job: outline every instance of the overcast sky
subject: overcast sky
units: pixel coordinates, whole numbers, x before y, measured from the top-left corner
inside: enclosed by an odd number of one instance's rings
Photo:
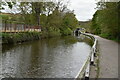
[[[95,5],[96,1],[97,0],[70,0],[70,4],[69,9],[74,10],[75,13],[78,20],[81,21],[86,21],[90,19],[92,19],[92,17],[96,10],[95,7],[96,9],[96,3]]]

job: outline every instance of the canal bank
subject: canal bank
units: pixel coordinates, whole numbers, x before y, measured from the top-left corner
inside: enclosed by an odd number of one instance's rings
[[[40,39],[41,33],[39,32],[24,32],[22,33],[1,33],[2,39],[2,44],[13,44],[25,42],[29,41],[36,40]]]
[[[49,38],[61,36],[61,34],[57,32],[51,32],[53,33],[46,32],[48,33],[44,32],[32,31],[29,31],[25,32],[21,32],[11,33],[13,32],[9,33],[5,32],[7,33],[0,33],[0,35],[2,38],[2,44],[13,44],[26,42],[36,40],[47,38]]]

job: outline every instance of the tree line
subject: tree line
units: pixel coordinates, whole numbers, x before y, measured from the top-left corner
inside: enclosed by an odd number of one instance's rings
[[[49,36],[58,35],[67,35],[71,34],[71,33],[75,28],[79,26],[78,21],[75,16],[74,11],[72,11],[67,8],[69,4],[70,3],[64,0],[60,0],[57,2],[22,2],[16,3],[11,2],[7,3],[9,7],[9,8],[13,9],[12,8],[16,7],[17,13],[13,15],[14,14],[7,16],[2,16],[3,18],[4,19],[16,22],[24,22],[24,24],[35,25],[40,26],[42,29],[42,34],[45,35],[51,35]],[[3,1],[0,5],[4,5],[6,4]],[[4,9],[4,6],[3,7],[1,6],[0,10]]]
[[[120,17],[120,2],[101,2],[101,1],[97,3],[97,7],[98,9],[93,16],[93,18],[91,22],[90,31],[90,32],[101,36],[109,39],[116,39],[116,40],[120,39],[120,33],[119,35],[120,31],[120,25],[119,27],[120,21],[120,19],[119,21]]]

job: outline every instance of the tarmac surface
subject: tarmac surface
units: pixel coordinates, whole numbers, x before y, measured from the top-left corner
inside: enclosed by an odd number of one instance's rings
[[[95,36],[96,39],[98,39],[99,51],[100,52],[99,57],[100,64],[99,65],[100,70],[99,74],[99,78],[118,78],[118,51],[120,47],[117,46],[120,46],[120,44],[119,44],[116,42],[102,38],[98,36]],[[92,72],[94,72],[93,70]]]

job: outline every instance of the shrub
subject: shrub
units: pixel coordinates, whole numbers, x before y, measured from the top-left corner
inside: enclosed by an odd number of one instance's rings
[[[9,44],[7,43],[11,44],[24,42],[29,41],[40,39],[40,32],[26,32],[24,33],[2,33],[2,43],[5,44]]]

